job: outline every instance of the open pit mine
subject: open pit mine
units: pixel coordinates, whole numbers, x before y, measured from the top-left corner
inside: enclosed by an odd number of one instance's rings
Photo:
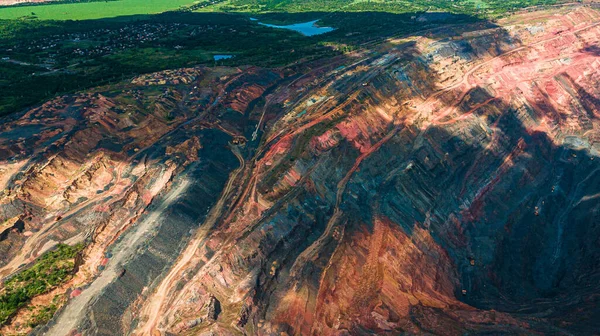
[[[494,22],[445,26],[368,45],[352,53],[277,69],[250,67],[198,67],[151,73],[119,84],[63,96],[4,119],[0,131],[0,276],[6,282],[58,247],[81,245],[66,279],[37,294],[7,317],[0,330],[1,335],[344,335],[592,335],[600,332],[600,12],[587,6],[573,5],[511,16]],[[52,310],[48,323],[30,323],[50,306]]]

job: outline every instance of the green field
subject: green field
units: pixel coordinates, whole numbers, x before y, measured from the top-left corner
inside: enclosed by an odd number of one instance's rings
[[[80,20],[106,18],[131,15],[144,14],[154,14],[177,9],[183,6],[193,4],[195,0],[116,0],[118,1],[96,2],[68,3],[28,6],[4,7],[0,9],[0,19],[14,19],[32,16],[33,12],[38,19],[47,20]]]

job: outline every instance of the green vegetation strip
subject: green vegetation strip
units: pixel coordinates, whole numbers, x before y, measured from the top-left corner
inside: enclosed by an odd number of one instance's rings
[[[375,11],[394,13],[404,13],[428,11],[433,12],[443,12],[459,14],[480,15],[487,17],[501,15],[529,6],[551,5],[562,2],[569,2],[561,0],[445,0],[356,0],[352,1],[344,0],[231,0],[218,6],[213,6],[214,10],[223,11],[252,12],[256,13],[279,12],[297,13],[302,12],[338,12],[342,11],[346,12]]]
[[[72,246],[63,244],[59,244],[56,249],[45,254],[31,267],[21,272],[9,280],[4,284],[4,288],[0,292],[0,325],[7,323],[14,314],[21,308],[28,304],[33,297],[46,293],[64,283],[72,277],[75,266],[75,258],[77,254],[81,252],[84,246],[83,244],[79,244]]]

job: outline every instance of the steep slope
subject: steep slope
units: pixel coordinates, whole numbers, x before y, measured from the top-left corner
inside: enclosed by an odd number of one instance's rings
[[[199,68],[158,73],[83,95],[61,97],[3,123],[1,146],[4,192],[1,205],[3,263],[0,275],[7,277],[58,242],[87,242],[84,261],[73,280],[31,303],[38,306],[55,295],[70,294],[71,298],[48,326],[35,332],[59,335],[82,333],[99,335],[298,334],[314,335],[411,334],[592,334],[600,329],[598,302],[600,267],[599,232],[600,68],[600,13],[585,6],[518,15],[495,24],[444,27],[374,45],[346,56],[278,70]],[[22,309],[3,332],[21,331],[29,313]]]

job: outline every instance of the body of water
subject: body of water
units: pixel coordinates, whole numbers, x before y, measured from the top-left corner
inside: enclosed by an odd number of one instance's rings
[[[288,25],[277,25],[269,24],[258,22],[258,24],[269,27],[283,29],[287,29],[296,31],[306,36],[310,36],[322,34],[336,30],[331,27],[320,27],[316,25],[317,20],[307,22]],[[257,19],[251,18],[252,21],[257,21]]]
[[[216,55],[213,55],[213,59],[216,61],[220,60],[229,59],[234,57],[234,55],[220,54]]]

